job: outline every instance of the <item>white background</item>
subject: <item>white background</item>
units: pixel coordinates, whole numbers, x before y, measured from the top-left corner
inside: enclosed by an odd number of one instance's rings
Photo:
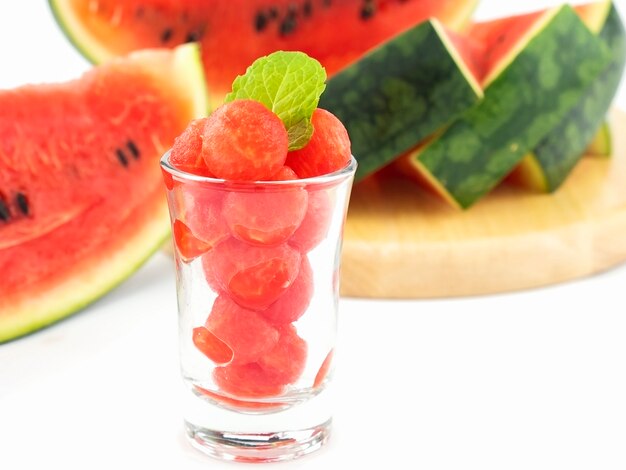
[[[334,436],[327,448],[314,455],[276,468],[368,467],[424,469],[626,469],[626,268],[621,268],[590,279],[529,292],[468,299],[432,301],[370,301],[347,299],[341,301],[340,344],[336,379],[337,393]],[[176,398],[179,382],[176,353],[175,293],[172,260],[160,254],[117,290],[78,315],[41,332],[0,347],[0,467],[8,469],[35,468],[179,468],[231,468],[243,466],[212,461],[191,449],[184,440]],[[44,1],[0,2],[0,89],[32,82],[72,79],[89,67],[58,30]],[[510,2],[483,0],[478,15],[485,18],[556,4],[552,1]],[[622,88],[616,104],[626,110],[626,96]]]

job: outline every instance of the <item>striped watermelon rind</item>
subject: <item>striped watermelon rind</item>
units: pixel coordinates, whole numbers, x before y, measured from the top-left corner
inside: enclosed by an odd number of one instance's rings
[[[476,106],[468,111],[420,151],[414,152],[407,158],[417,171],[429,173],[428,179],[436,182],[441,192],[445,192],[458,207],[468,208],[487,194],[509,174],[528,152],[534,148],[549,131],[555,127],[580,100],[589,86],[607,65],[610,59],[599,39],[593,35],[569,5],[545,11],[522,47],[517,47],[499,74],[488,81],[484,99]]]
[[[352,150],[359,163],[356,179],[360,180],[378,170],[415,146],[438,129],[448,124],[481,100],[483,96],[481,87],[456,51],[441,24],[436,20],[431,20],[417,26],[371,51],[360,60],[328,80],[326,89],[320,100],[319,106],[335,114],[345,126],[352,140]]]
[[[610,62],[597,79],[588,86],[586,93],[575,107],[560,124],[547,134],[535,148],[533,153],[526,157],[524,165],[532,163],[541,169],[541,174],[536,175],[539,179],[532,179],[530,185],[548,192],[554,192],[561,186],[592,143],[597,133],[602,131],[604,121],[619,86],[626,62],[626,33],[618,12],[610,0],[608,6],[608,13],[599,33],[607,54],[611,57]]]

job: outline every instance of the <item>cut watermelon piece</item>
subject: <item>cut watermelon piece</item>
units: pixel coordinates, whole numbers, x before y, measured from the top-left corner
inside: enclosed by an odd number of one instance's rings
[[[333,207],[329,196],[327,192],[323,190],[308,191],[308,205],[306,214],[300,226],[289,240],[289,244],[297,248],[301,253],[306,254],[321,243],[321,242],[327,235],[331,220]]]
[[[313,113],[312,120],[314,132],[306,146],[299,150],[289,152],[286,162],[286,165],[293,169],[300,178],[310,178],[335,172],[347,167],[352,158],[350,138],[343,124],[331,113],[318,107]]]
[[[221,103],[235,77],[244,73],[247,66],[257,58],[278,50],[301,51],[319,60],[330,75],[359,58],[366,51],[422,21],[434,16],[453,29],[460,29],[467,23],[479,0],[438,0],[367,2],[360,0],[346,0],[335,2],[320,0],[297,2],[290,0],[214,0],[209,3],[197,0],[176,1],[160,0],[129,1],[117,0],[48,0],[59,24],[70,40],[89,60],[99,63],[132,50],[154,47],[171,47],[184,42],[200,41],[209,90],[214,104]]]
[[[522,27],[515,27],[515,18],[474,25],[471,32],[475,37],[487,37],[506,46],[492,45],[492,56],[484,78],[485,98],[452,124],[435,135],[419,149],[409,154],[401,168],[410,168],[409,175],[417,173],[432,184],[439,194],[459,208],[468,208],[488,193],[507,176],[524,157],[531,150],[565,117],[584,96],[588,88],[608,64],[609,58],[602,44],[589,30],[570,6],[566,5],[536,14],[517,16]]]
[[[180,257],[185,261],[189,261],[198,256],[205,253],[230,236],[230,232],[222,216],[222,211],[225,194],[221,191],[211,188],[196,182],[187,182],[183,184],[177,182],[173,184],[173,190],[167,195],[170,199],[170,210],[173,221],[173,229],[175,246]]]
[[[174,50],[156,50],[139,52],[110,62],[87,73],[80,79],[62,84],[33,85],[0,92],[0,195],[7,216],[0,219],[0,267],[4,275],[0,286],[0,342],[12,339],[46,326],[75,312],[106,293],[136,270],[169,237],[169,219],[158,160],[191,120],[205,113],[207,101],[198,47],[193,44]]]
[[[244,364],[256,361],[275,347],[279,338],[279,332],[258,313],[241,307],[225,295],[221,295],[215,301],[204,326],[211,333],[229,347],[232,351],[232,364]],[[212,341],[210,348],[205,348],[205,354],[215,362],[220,363],[218,358],[224,358],[223,349],[216,341]],[[210,349],[211,353],[207,353]]]
[[[616,8],[610,0],[580,6],[577,11],[590,29],[598,33],[610,61],[598,78],[587,87],[585,94],[563,120],[541,140],[532,153],[526,156],[512,177],[525,186],[547,192],[556,191],[564,182],[582,157],[598,132],[602,137],[601,128],[620,84],[626,62],[626,33]]]
[[[306,364],[307,354],[308,349],[306,341],[299,336],[295,327],[291,325],[286,325],[280,331],[280,337],[274,348],[265,354],[259,359],[258,363],[264,371],[275,376],[277,382],[286,385],[296,382],[303,372]]]
[[[274,191],[270,188],[264,191],[240,192],[230,192],[226,197],[224,208],[224,218],[233,236],[245,242],[257,245],[278,245],[288,240],[298,228],[304,219],[308,205],[308,192],[303,188],[295,185],[291,188],[281,188]]]
[[[227,180],[252,181],[268,180],[284,166],[287,155],[289,142],[287,131],[281,119],[273,112],[257,101],[249,100],[236,100],[218,107],[206,120],[203,133],[202,155],[210,172],[217,177]]]
[[[213,372],[213,378],[220,389],[224,392],[235,397],[244,398],[253,398],[272,397],[281,395],[284,389],[284,385],[280,376],[262,368],[257,362],[241,365],[233,364],[221,367],[216,367]]]
[[[313,273],[310,263],[307,256],[303,256],[298,275],[296,279],[280,298],[266,309],[261,311],[260,314],[273,325],[282,326],[297,321],[306,311],[312,299],[314,290]]]
[[[229,238],[204,255],[202,259],[207,281],[211,284],[216,283],[219,288],[241,305],[254,310],[261,310],[266,308],[277,300],[291,285],[297,277],[301,261],[301,256],[296,250],[285,244],[272,247],[250,245],[233,238]]]
[[[320,99],[319,106],[333,113],[345,126],[352,142],[352,152],[359,164],[356,176],[357,180],[364,178],[390,163],[400,155],[414,148],[423,140],[464,113],[483,98],[483,90],[442,25],[436,19],[421,24],[398,36],[368,53],[360,60],[328,80],[327,86]]]

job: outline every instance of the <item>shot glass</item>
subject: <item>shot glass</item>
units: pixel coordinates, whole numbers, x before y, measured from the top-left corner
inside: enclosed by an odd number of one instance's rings
[[[319,449],[329,439],[332,417],[332,375],[336,336],[341,254],[343,230],[356,164],[354,159],[341,171],[311,179],[253,182],[232,182],[189,174],[171,167],[166,153],[161,161],[171,218],[175,255],[179,327],[179,353],[182,376],[184,425],[191,445],[211,456],[228,460],[262,462],[290,460]]]

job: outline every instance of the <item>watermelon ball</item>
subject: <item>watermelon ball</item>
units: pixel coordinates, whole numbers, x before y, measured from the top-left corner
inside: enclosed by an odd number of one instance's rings
[[[314,131],[309,143],[302,149],[290,152],[286,160],[286,164],[293,169],[300,178],[309,178],[339,171],[348,165],[351,160],[351,144],[347,131],[341,122],[331,113],[318,107],[313,113],[312,120]]]
[[[292,325],[287,325],[280,330],[280,337],[275,347],[259,359],[258,363],[264,371],[273,374],[278,382],[286,385],[296,382],[304,370],[306,364],[307,352],[307,344],[305,340],[298,336],[296,328]]]
[[[201,257],[206,277],[212,276],[221,289],[240,305],[255,310],[263,310],[274,302],[290,287],[297,277],[301,262],[301,257],[298,251],[285,244],[272,247],[264,247],[247,244],[231,237]]]
[[[169,160],[171,165],[180,170],[197,175],[209,177],[212,176],[203,158],[202,152],[203,138],[203,130],[206,122],[206,118],[192,120],[185,130],[175,140],[170,153]]]
[[[239,365],[232,364],[222,367],[216,367],[213,372],[213,378],[218,387],[224,392],[236,397],[244,398],[253,397],[257,398],[279,396],[283,391],[285,386],[281,382],[280,377],[262,368],[257,362]]]
[[[272,190],[249,192],[232,192],[226,197],[223,210],[224,218],[233,236],[243,241],[259,245],[276,245],[284,242],[295,232],[304,218],[307,209],[308,197],[307,191],[300,187],[294,187],[287,190]]]
[[[283,166],[279,171],[270,178],[270,181],[281,181],[294,180],[298,179],[298,175],[291,168],[287,166]]]
[[[203,186],[200,184],[188,183],[180,187],[180,193],[176,195],[181,199],[177,203],[179,210],[179,217],[192,234],[194,236],[203,242],[210,249],[222,241],[230,235],[230,231],[222,216],[222,210],[225,193],[221,191]]]
[[[218,338],[205,327],[201,326],[193,329],[192,340],[197,349],[212,361],[217,364],[223,365],[229,363],[233,358],[233,350],[225,343]]]
[[[288,150],[288,136],[284,125],[279,117],[259,102],[248,100],[235,100],[216,109],[208,118],[203,133],[202,155],[210,172],[219,178],[230,180],[252,181],[269,179],[281,169],[284,165]]]
[[[332,218],[332,205],[330,197],[326,191],[309,191],[307,212],[300,226],[289,240],[289,244],[295,247],[302,253],[307,253],[317,246],[326,237]]]
[[[313,278],[313,272],[309,261],[307,257],[303,256],[298,276],[293,283],[280,298],[266,309],[260,312],[264,318],[274,325],[286,325],[296,321],[305,313],[313,296],[314,287]]]
[[[275,346],[279,338],[279,332],[265,320],[262,316],[255,312],[241,307],[226,296],[220,294],[215,301],[204,326],[208,331],[232,350],[232,364],[248,363],[256,361]]]

